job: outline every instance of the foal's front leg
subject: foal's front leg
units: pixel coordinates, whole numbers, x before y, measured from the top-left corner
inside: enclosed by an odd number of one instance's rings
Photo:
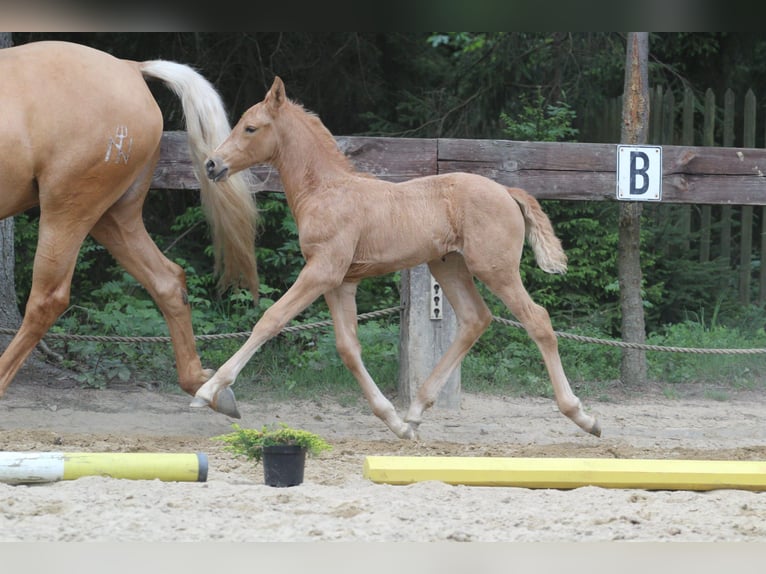
[[[230,388],[238,375],[259,348],[266,342],[278,334],[286,324],[307,307],[326,290],[338,284],[329,282],[328,274],[324,272],[315,265],[307,265],[302,270],[295,282],[285,294],[265,312],[255,325],[251,334],[243,346],[223,364],[211,378],[198,389],[190,405],[193,409],[207,407],[232,417],[241,418],[234,395]]]
[[[346,282],[324,294],[333,319],[338,353],[345,365],[357,380],[374,414],[384,422],[399,438],[408,439],[416,439],[414,429],[400,418],[391,402],[384,396],[364,366],[361,356],[361,347],[357,335],[357,311],[355,297],[358,283]]]

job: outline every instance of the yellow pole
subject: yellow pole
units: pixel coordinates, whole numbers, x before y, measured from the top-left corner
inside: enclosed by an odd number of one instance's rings
[[[63,481],[84,476],[96,475],[127,479],[158,479],[164,481],[180,481],[203,482],[207,480],[207,456],[201,453],[65,453]]]
[[[42,483],[74,479],[86,476],[106,476],[114,478],[135,479],[156,479],[164,481],[186,481],[203,482],[207,481],[208,461],[205,453],[101,453],[21,452],[0,451],[0,482],[10,484],[21,484]]]
[[[598,486],[606,488],[631,488],[651,490],[702,490],[727,489],[766,490],[766,461],[735,461],[640,459],[554,458],[420,457],[367,456],[364,463],[364,477],[378,483],[403,484],[432,480],[453,484],[481,486],[512,486],[530,488],[570,489],[585,486]]]

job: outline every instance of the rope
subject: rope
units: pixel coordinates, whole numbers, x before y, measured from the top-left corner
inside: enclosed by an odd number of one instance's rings
[[[627,348],[652,351],[696,354],[745,355],[766,354],[766,348],[736,349],[727,349],[672,347],[612,340],[555,331],[558,337],[584,343],[597,344],[621,348]],[[121,336],[80,335],[59,333],[48,333],[44,339],[64,339],[76,341],[106,342],[113,343],[167,343],[171,341],[170,336],[137,336],[133,337]],[[280,334],[332,327],[332,319],[289,326],[281,329]],[[218,334],[196,335],[195,339],[202,341],[212,341],[237,338],[248,338],[252,332],[237,332],[226,334]],[[376,311],[360,314],[356,317],[360,321],[391,315],[402,310],[404,306],[397,306]],[[524,328],[520,322],[493,316],[493,320],[501,324],[518,328]],[[0,334],[14,335],[17,330],[6,328],[0,328]]]
[[[718,354],[743,355],[766,354],[766,348],[738,349],[723,349],[701,348],[677,347],[667,347],[663,346],[603,339],[567,333],[559,331],[555,331],[556,335],[561,338],[574,340],[579,342],[597,344],[616,347],[637,349],[649,351],[674,352],[679,353],[704,354]],[[493,316],[493,320],[502,324],[508,325],[519,328],[524,328],[521,323],[507,319]]]
[[[168,336],[116,336],[82,335],[59,333],[47,333],[44,339],[63,339],[75,341],[105,342],[112,343],[169,343],[172,339]],[[332,319],[284,327],[279,334],[329,327],[333,325]],[[225,334],[218,334],[196,335],[195,339],[203,341],[212,341],[237,338],[246,338],[250,336],[251,331]],[[389,315],[400,311],[402,307],[399,306],[361,314],[357,316],[360,321]],[[15,335],[16,329],[0,328],[0,334]]]

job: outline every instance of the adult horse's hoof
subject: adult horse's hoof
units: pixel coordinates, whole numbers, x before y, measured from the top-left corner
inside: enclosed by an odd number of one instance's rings
[[[239,419],[241,417],[234,394],[230,387],[226,387],[219,391],[214,397],[212,403],[203,398],[195,395],[190,404],[190,408],[198,408],[209,407],[220,413],[230,417]]]
[[[593,435],[600,438],[601,436],[601,427],[598,421],[595,421],[593,425],[589,430],[588,432]]]

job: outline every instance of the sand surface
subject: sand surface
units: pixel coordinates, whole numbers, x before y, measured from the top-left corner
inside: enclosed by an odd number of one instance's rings
[[[757,392],[735,393],[723,401],[698,398],[667,399],[659,391],[608,402],[585,401],[587,410],[599,418],[603,428],[603,438],[590,437],[556,411],[552,401],[542,398],[509,398],[463,393],[460,411],[433,409],[426,413],[419,442],[400,441],[372,414],[364,402],[347,406],[327,397],[306,401],[241,402],[242,426],[258,428],[265,423],[283,422],[319,433],[334,446],[332,451],[307,460],[304,484],[284,489],[263,485],[262,468],[227,453],[212,437],[230,431],[233,420],[211,411],[190,410],[187,396],[161,393],[134,385],[106,390],[82,389],[66,381],[38,380],[28,374],[15,381],[0,400],[0,449],[9,451],[116,452],[205,452],[209,460],[209,479],[203,483],[87,477],[31,486],[0,484],[0,541],[388,541],[392,542],[475,541],[766,541],[766,494],[729,489],[704,492],[609,489],[590,486],[567,490],[449,485],[435,480],[403,486],[373,483],[362,476],[364,460],[367,455],[415,455],[662,458],[766,460],[766,398]]]

